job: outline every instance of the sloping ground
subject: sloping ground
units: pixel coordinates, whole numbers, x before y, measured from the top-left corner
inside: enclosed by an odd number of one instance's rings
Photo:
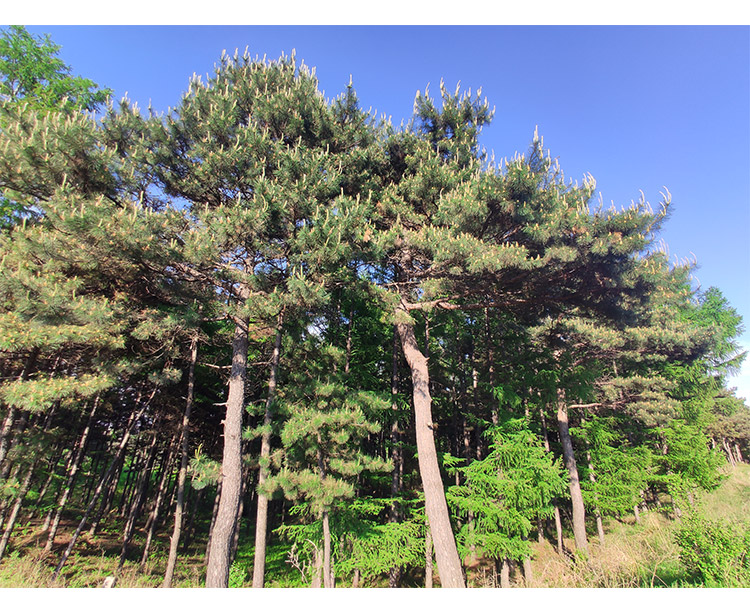
[[[679,548],[672,537],[680,522],[659,509],[642,512],[638,525],[632,515],[619,521],[612,519],[605,520],[605,544],[599,544],[598,538],[590,533],[591,560],[587,566],[574,564],[562,557],[547,543],[537,546],[534,561],[534,586],[539,587],[599,587],[620,588],[643,587],[686,587],[696,585],[679,560]],[[736,468],[726,467],[727,479],[715,492],[704,494],[696,503],[697,508],[709,519],[730,522],[738,526],[750,526],[750,465],[740,464]],[[566,538],[566,547],[573,547],[572,538]]]
[[[540,588],[567,587],[631,588],[636,587],[686,587],[695,585],[679,560],[679,549],[672,538],[679,522],[663,511],[649,510],[642,513],[638,524],[632,515],[619,520],[605,519],[605,544],[600,544],[593,531],[590,535],[591,558],[587,565],[573,563],[568,557],[560,556],[549,542],[534,543],[533,576],[531,586]],[[52,572],[74,528],[70,524],[62,526],[52,555],[42,553],[45,537],[33,524],[22,527],[12,541],[10,551],[0,564],[0,587],[98,587],[115,571],[121,546],[120,533],[103,531],[92,537],[84,533],[57,583],[51,581]],[[742,464],[734,468],[727,468],[728,478],[715,492],[703,496],[697,503],[699,510],[709,519],[719,519],[740,526],[750,526],[750,465]],[[149,561],[143,570],[139,570],[138,561],[142,547],[143,536],[135,536],[128,560],[117,582],[117,587],[160,587],[165,566],[169,537],[165,534],[154,543]],[[179,554],[174,587],[201,587],[203,583],[205,545],[197,542],[188,552]],[[268,586],[286,587],[299,584],[293,571],[289,571],[286,562],[286,546],[275,545],[270,568],[274,572]],[[466,569],[470,587],[493,587],[498,582],[483,561]],[[240,545],[235,586],[246,586],[249,582],[247,571],[251,563],[251,545]],[[513,569],[511,581],[513,587],[526,587],[521,568]],[[565,548],[573,549],[572,536],[565,536]],[[419,578],[414,585],[421,585]]]

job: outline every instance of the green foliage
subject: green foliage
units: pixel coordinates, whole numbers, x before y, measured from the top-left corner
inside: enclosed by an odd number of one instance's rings
[[[642,493],[647,487],[653,476],[653,453],[646,445],[635,446],[622,436],[627,424],[624,420],[617,421],[612,417],[595,417],[585,421],[580,429],[576,429],[572,432],[586,441],[594,472],[595,481],[587,480],[589,469],[584,463],[581,468],[582,488],[585,505],[597,508],[601,514],[619,516],[631,512],[634,506],[642,501]]]
[[[566,483],[560,462],[547,453],[538,437],[530,429],[524,419],[514,419],[486,432],[491,439],[490,452],[484,459],[474,461],[459,470],[467,482],[463,485],[450,487],[447,495],[450,506],[468,520],[458,532],[457,539],[465,554],[473,547],[486,556],[498,559],[502,558],[523,559],[530,554],[527,538],[537,517],[549,518],[553,513],[552,500],[564,492]]]
[[[684,517],[675,533],[675,539],[680,548],[680,560],[688,571],[708,587],[747,587],[750,583],[750,526],[731,525],[724,521],[707,519],[693,510],[689,515]]]
[[[718,487],[723,479],[719,469],[724,462],[718,450],[709,448],[708,439],[704,431],[697,427],[675,419],[662,431],[667,450],[665,455],[661,458],[661,478],[666,484],[669,491],[674,497],[681,498],[686,497],[697,489],[712,490]]]
[[[48,35],[40,36],[32,35],[22,26],[11,26],[0,35],[0,98],[14,102],[24,100],[37,109],[48,110],[64,110],[68,112],[75,110],[92,111],[104,103],[112,90],[98,90],[97,84],[88,79],[72,76],[70,68],[58,56],[61,47],[53,43]]]

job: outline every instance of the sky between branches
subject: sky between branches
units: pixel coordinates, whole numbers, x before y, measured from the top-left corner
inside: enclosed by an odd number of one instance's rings
[[[116,101],[125,95],[145,109],[150,103],[157,113],[177,104],[192,74],[209,74],[222,52],[249,49],[251,54],[273,58],[296,49],[296,57],[315,69],[322,89],[331,99],[346,88],[350,77],[364,107],[391,118],[396,126],[410,118],[416,91],[426,88],[438,98],[441,78],[449,89],[480,89],[495,109],[495,118],[479,139],[483,146],[499,160],[527,150],[536,126],[569,179],[580,181],[588,172],[596,179],[603,206],[626,206],[641,194],[656,207],[666,186],[673,198],[673,213],[662,232],[671,259],[696,259],[695,284],[704,289],[717,285],[750,326],[750,26],[105,26],[27,26],[35,34],[48,33],[62,48],[60,56],[75,72],[113,90]],[[750,399],[750,359],[741,375],[731,380],[740,395]],[[740,341],[750,350],[750,331]]]

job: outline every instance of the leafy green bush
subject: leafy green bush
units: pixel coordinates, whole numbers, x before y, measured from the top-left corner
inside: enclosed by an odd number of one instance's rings
[[[680,560],[688,572],[707,586],[720,587],[750,587],[750,527],[736,528],[726,522],[708,520],[695,512],[685,517],[675,535],[676,541],[680,549]]]
[[[233,562],[230,568],[228,584],[228,587],[233,588],[239,588],[243,587],[247,578],[247,572],[244,566],[235,562]]]

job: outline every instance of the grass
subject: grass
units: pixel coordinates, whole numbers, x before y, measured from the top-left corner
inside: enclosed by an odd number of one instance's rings
[[[567,557],[559,555],[549,542],[534,543],[533,570],[533,586],[540,588],[623,588],[694,587],[699,583],[687,573],[679,558],[679,549],[674,540],[674,532],[680,523],[660,509],[641,512],[641,522],[636,524],[633,515],[619,520],[605,519],[605,542],[600,544],[594,532],[590,533],[590,557],[587,563],[575,563]],[[52,582],[52,572],[73,528],[63,528],[56,543],[56,554],[44,554],[42,548],[46,537],[31,524],[20,528],[0,566],[0,587],[97,587],[116,570],[121,545],[119,533],[102,531],[91,538],[85,532],[57,582]],[[728,479],[715,491],[700,498],[695,505],[706,517],[745,526],[750,525],[750,465],[742,464],[733,469],[727,468]],[[135,536],[129,552],[131,556],[118,577],[117,587],[134,588],[160,587],[163,578],[169,538],[166,534],[155,538],[147,565],[140,571],[138,561],[143,545],[143,536]],[[300,573],[287,562],[290,546],[272,540],[268,547],[266,567],[266,587],[304,587]],[[203,587],[205,543],[195,542],[187,552],[180,552],[175,571],[173,587]],[[252,580],[253,548],[251,536],[246,536],[239,546],[232,577],[234,586],[249,587]],[[470,587],[492,587],[495,576],[481,566],[467,571]],[[513,586],[526,586],[519,566],[513,572],[511,580]],[[564,536],[566,549],[573,550],[572,536]]]

